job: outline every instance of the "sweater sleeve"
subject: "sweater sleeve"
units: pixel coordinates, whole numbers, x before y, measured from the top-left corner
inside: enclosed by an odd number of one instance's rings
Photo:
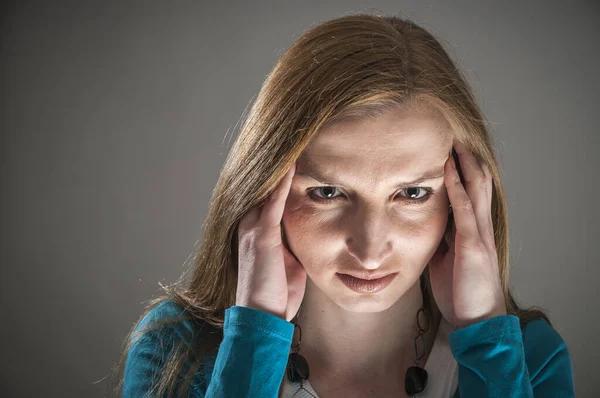
[[[255,397],[276,398],[283,378],[294,331],[293,324],[271,314],[250,308],[238,306],[233,306],[226,310],[223,333],[224,338],[217,355],[210,383],[207,390],[206,397]]]
[[[453,354],[458,364],[458,389],[455,397],[467,398],[480,397],[524,398],[529,397],[575,397],[571,360],[565,342],[552,326],[542,319],[531,321],[521,330],[519,319],[516,315],[501,315],[453,331],[450,335],[449,339]]]
[[[205,361],[202,370],[192,375],[188,372],[190,365],[189,361],[179,375],[180,381],[187,377],[192,377],[188,398],[240,397],[277,397],[280,385],[283,378],[294,330],[293,324],[266,312],[239,306],[233,306],[225,311],[223,337],[216,356]],[[165,366],[174,348],[183,342],[189,347],[197,332],[191,322],[179,322],[143,333],[140,338],[133,340],[127,356],[122,391],[124,398],[155,397],[156,382],[162,373],[167,371]],[[150,323],[181,315],[183,310],[173,302],[164,302],[148,313],[137,326],[136,331],[141,329]]]

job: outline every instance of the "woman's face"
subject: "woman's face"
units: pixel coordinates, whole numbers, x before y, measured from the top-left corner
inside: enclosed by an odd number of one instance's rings
[[[319,132],[309,149],[299,159],[282,220],[288,246],[304,267],[310,281],[337,305],[352,312],[378,312],[389,308],[415,284],[442,240],[448,218],[449,201],[443,179],[444,164],[451,152],[452,140],[448,126],[442,116],[431,109],[419,109],[412,108],[391,111],[375,119],[348,120],[326,128]],[[356,273],[365,271],[385,274],[399,272],[391,284],[377,293],[358,293],[350,289],[338,278],[337,273]],[[414,181],[428,178],[420,183]]]

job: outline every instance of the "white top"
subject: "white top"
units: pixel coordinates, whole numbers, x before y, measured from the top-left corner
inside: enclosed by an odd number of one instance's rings
[[[437,335],[430,354],[425,365],[425,369],[428,374],[428,381],[426,387],[423,392],[415,395],[415,397],[422,398],[451,398],[454,394],[458,385],[458,365],[451,351],[449,343],[449,334],[453,331],[452,327],[442,315]],[[303,389],[301,389],[300,382],[293,383],[289,381],[285,374],[284,377],[281,398],[319,398],[307,379],[302,383]]]

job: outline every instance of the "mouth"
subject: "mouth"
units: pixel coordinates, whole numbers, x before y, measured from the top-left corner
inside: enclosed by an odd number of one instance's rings
[[[370,294],[379,292],[385,289],[395,278],[398,274],[398,272],[390,274],[377,278],[365,279],[346,274],[336,273],[337,277],[350,289],[358,293],[365,293]]]

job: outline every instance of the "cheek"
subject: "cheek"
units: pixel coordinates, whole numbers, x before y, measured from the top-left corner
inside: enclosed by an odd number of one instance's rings
[[[410,222],[404,223],[401,230],[402,237],[398,242],[397,249],[406,260],[411,263],[422,272],[423,269],[431,259],[435,253],[444,235],[448,221],[448,215],[447,211],[437,211],[430,214],[426,217],[422,217],[418,222]]]
[[[282,220],[287,241],[289,248],[298,259],[304,267],[309,275],[316,276],[326,272],[331,266],[335,266],[335,260],[339,254],[343,244],[344,240],[338,237],[333,233],[337,228],[332,221],[323,216],[323,212],[316,211],[314,207],[309,206],[295,205],[294,201],[289,201],[284,211]]]
[[[418,212],[413,212],[404,216],[398,220],[398,231],[406,245],[404,249],[411,248],[419,248],[426,251],[433,245],[437,246],[445,231],[448,220],[448,211],[442,206],[436,206],[431,208],[422,210]]]

